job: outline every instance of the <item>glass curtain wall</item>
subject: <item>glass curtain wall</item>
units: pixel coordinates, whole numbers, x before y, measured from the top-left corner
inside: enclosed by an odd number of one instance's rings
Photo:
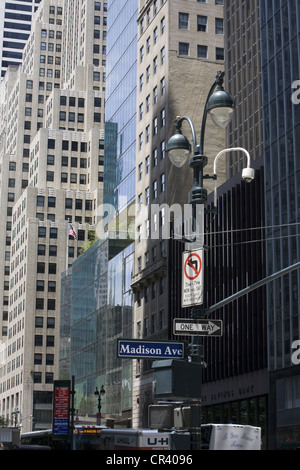
[[[300,78],[300,48],[299,44],[300,26],[300,4],[294,1],[268,2],[260,1],[261,21],[263,93],[265,172],[267,245],[267,275],[278,271],[298,261],[300,252],[299,241],[299,231],[300,209],[298,196],[300,184],[300,161],[299,157],[300,139],[300,105],[293,104],[292,95],[292,83]],[[279,369],[291,365],[291,344],[294,339],[300,339],[299,320],[300,307],[297,294],[300,288],[300,279],[299,272],[295,271],[288,275],[280,278],[268,286],[269,360],[269,370]]]
[[[104,180],[104,204],[111,204],[115,210],[112,215],[122,211],[126,207],[135,200],[135,176],[136,154],[135,148],[136,136],[136,95],[137,73],[137,20],[138,0],[130,0],[125,2],[121,0],[112,0],[108,6],[107,54],[106,61],[106,78],[105,137]]]

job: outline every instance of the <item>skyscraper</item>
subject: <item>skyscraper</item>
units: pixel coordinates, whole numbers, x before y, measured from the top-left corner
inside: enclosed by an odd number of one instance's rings
[[[136,215],[135,272],[132,285],[135,296],[135,338],[160,339],[170,338],[172,334],[172,319],[179,309],[180,296],[173,282],[175,276],[179,278],[171,248],[173,243],[168,232],[169,224],[173,216],[168,210],[173,204],[180,208],[187,203],[188,193],[192,186],[192,174],[188,164],[180,169],[172,165],[165,152],[168,139],[174,130],[173,125],[176,115],[188,115],[195,125],[196,131],[200,133],[201,119],[207,95],[218,71],[223,69],[224,38],[223,33],[223,2],[147,1],[141,0],[139,4],[138,27],[138,50],[137,131]],[[133,422],[135,426],[147,426],[147,409],[152,400],[152,376],[151,361],[134,361],[133,380]],[[217,132],[209,121],[206,131],[206,143],[204,151],[209,158],[208,173],[212,170],[213,157],[225,146],[225,135],[219,128]],[[219,183],[224,180],[225,166],[220,174]],[[188,129],[184,129],[184,133],[190,134]],[[178,255],[182,247],[176,249]]]
[[[9,2],[2,2],[0,6],[0,46],[1,68],[1,77],[3,77],[9,65],[20,65],[22,62],[22,52],[31,31],[31,24],[34,14],[38,7],[40,0],[30,0],[25,3],[25,2],[17,0],[13,0]]]
[[[297,100],[293,101],[294,83],[298,81],[300,73],[299,56],[299,4],[288,0],[281,2],[265,2],[225,1],[225,14],[227,37],[226,63],[230,89],[241,111],[232,122],[229,129],[229,144],[234,145],[241,140],[250,151],[253,159],[263,156],[264,170],[265,234],[265,275],[268,276],[292,265],[299,260],[298,236],[299,208],[297,193],[299,185],[299,160],[298,156],[300,111]],[[265,311],[267,326],[268,403],[269,431],[269,444],[271,449],[279,449],[286,446],[298,447],[298,437],[299,419],[297,412],[299,406],[298,393],[299,385],[298,362],[295,345],[299,338],[299,272],[295,270],[265,285],[266,307],[263,295],[261,299],[261,311]],[[240,162],[233,159],[230,163],[232,175],[239,169]],[[254,197],[250,202],[252,210],[257,211],[257,202]],[[257,267],[263,261],[257,258]],[[257,324],[261,321],[259,316]]]
[[[25,44],[22,66],[9,68],[1,85],[1,102],[3,113],[1,117],[2,143],[1,152],[2,174],[1,197],[1,212],[6,230],[1,233],[1,244],[4,256],[0,282],[3,307],[1,318],[1,331],[6,350],[6,361],[1,366],[1,415],[10,420],[11,412],[16,412],[23,431],[32,430],[34,421],[38,428],[48,427],[51,423],[52,382],[58,375],[60,288],[60,273],[77,258],[80,248],[97,223],[96,209],[102,199],[104,122],[105,71],[105,9],[101,2],[64,2],[60,0],[46,0],[41,3],[32,23],[32,32]],[[68,45],[64,40],[64,30],[72,31],[80,47],[72,49],[74,62],[66,60]],[[100,31],[104,39],[100,50],[99,43]],[[70,222],[75,230],[69,235]]]
[[[300,11],[299,3],[289,0],[280,2],[259,2],[261,32],[262,88],[263,123],[266,207],[266,270],[269,275],[293,264],[299,260],[299,190],[300,106],[293,99],[293,83],[300,78],[299,40],[300,26],[299,19]],[[267,286],[268,350],[268,362],[270,382],[270,424],[271,448],[284,448],[287,442],[297,448],[299,443],[299,395],[300,379],[297,359],[293,362],[293,342],[299,340],[300,333],[299,316],[300,311],[299,294],[300,276],[298,270],[281,277]]]

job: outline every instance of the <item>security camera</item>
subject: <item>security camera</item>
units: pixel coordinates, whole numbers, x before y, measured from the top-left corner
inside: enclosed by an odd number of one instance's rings
[[[249,167],[245,168],[244,168],[242,172],[242,178],[246,181],[244,182],[250,183],[254,178],[255,170]]]

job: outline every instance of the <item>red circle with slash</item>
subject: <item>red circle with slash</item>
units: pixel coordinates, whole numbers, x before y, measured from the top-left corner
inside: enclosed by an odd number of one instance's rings
[[[185,262],[184,269],[185,276],[190,280],[195,280],[199,275],[201,271],[202,265],[201,259],[199,255],[195,253],[191,253],[187,258]],[[191,275],[187,273],[187,267],[191,268],[194,273]],[[193,259],[196,258],[195,260]]]

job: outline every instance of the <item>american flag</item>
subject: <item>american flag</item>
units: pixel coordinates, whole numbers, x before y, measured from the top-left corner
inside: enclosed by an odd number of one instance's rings
[[[70,224],[69,225],[69,236],[72,236],[75,240],[77,237],[77,233],[74,227]]]

